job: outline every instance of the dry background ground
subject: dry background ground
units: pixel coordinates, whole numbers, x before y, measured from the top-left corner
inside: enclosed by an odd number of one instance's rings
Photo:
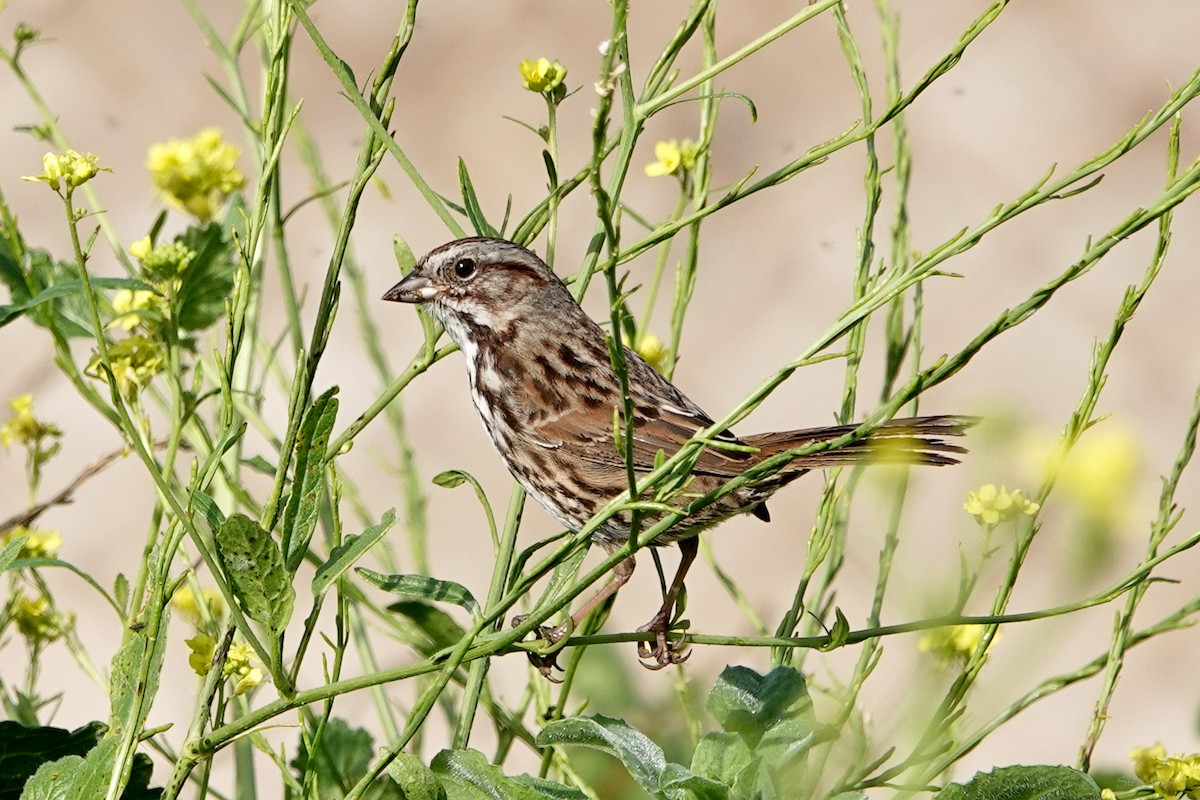
[[[1108,146],[1195,70],[1197,9],[1190,0],[1131,5],[1113,0],[1015,3],[908,115],[915,161],[911,209],[914,248],[929,249],[1030,187],[1053,163],[1068,169]],[[563,162],[576,165],[587,155],[597,45],[608,33],[605,4],[429,0],[397,82],[396,136],[433,185],[453,195],[456,157],[466,158],[488,211],[498,215],[509,192],[518,211],[542,196],[540,144],[503,114],[539,122],[542,104],[521,89],[515,66],[523,58],[550,55],[570,66],[569,85],[586,87],[563,108]],[[713,217],[705,226],[700,280],[676,380],[700,404],[720,414],[823,331],[847,300],[861,210],[861,147]],[[955,380],[922,398],[924,411],[981,413],[1016,426],[979,431],[965,466],[917,475],[888,622],[930,614],[956,583],[960,541],[972,548],[977,529],[960,507],[967,490],[987,481],[1031,488],[1023,463],[1026,439],[1056,435],[1080,396],[1094,339],[1105,335],[1125,285],[1139,280],[1154,244],[1148,231],[1126,243],[1034,319],[990,346]],[[50,41],[30,51],[24,62],[76,148],[96,152],[113,171],[95,184],[125,241],[143,236],[158,210],[142,165],[149,144],[217,124],[237,140],[237,122],[204,82],[220,70],[182,7],[156,0],[114,3],[13,0],[0,16],[0,29],[28,20]],[[1178,212],[1170,260],[1115,356],[1100,410],[1141,444],[1136,483],[1114,547],[1101,559],[1068,503],[1052,503],[1013,608],[1048,606],[1103,586],[1139,559],[1159,482],[1178,448],[1200,370],[1198,210],[1194,201]],[[1164,179],[1165,135],[1160,134],[1111,170],[1096,191],[1030,213],[949,266],[964,277],[932,281],[926,289],[925,358],[959,349],[989,321],[1065,268],[1085,245],[1156,194]],[[714,152],[717,185],[736,181],[756,165],[766,171],[850,126],[860,113],[830,18],[813,22],[721,77],[720,86],[752,96],[759,108],[757,125],[735,101],[725,104]],[[1170,750],[1197,751],[1200,653],[1194,634],[1178,633],[1136,650],[1129,661],[1097,762],[1121,766],[1130,747],[1162,740]],[[137,561],[153,493],[132,458],[89,484],[71,505],[44,518],[65,535],[62,554],[108,582]],[[775,620],[788,603],[821,484],[812,478],[773,503],[774,524],[735,520],[711,538],[718,556],[766,619]],[[44,484],[49,491],[120,441],[51,368],[52,348],[40,331],[22,321],[0,331],[0,398],[33,391],[39,414],[60,423],[69,435]],[[509,482],[477,427],[457,355],[412,386],[404,397],[421,470],[429,477],[449,467],[472,471],[502,508]],[[979,691],[975,722],[1050,674],[1080,666],[1106,648],[1112,611],[1101,608],[1076,617],[1006,630]],[[15,79],[1,76],[0,179],[30,241],[67,253],[61,209],[46,188],[16,180],[37,171],[44,145],[13,129],[37,116]],[[1073,761],[1097,690],[1092,681],[1023,714],[969,758],[969,766]],[[353,240],[377,294],[396,280],[389,242],[399,232],[421,253],[449,237],[393,164],[381,170],[392,197],[370,192]],[[301,33],[292,85],[334,176],[350,172],[363,125]],[[462,495],[434,489],[430,506],[435,574],[483,591],[491,564],[479,513]],[[884,666],[864,700],[883,738],[902,727],[925,690],[949,680],[915,657],[916,635],[890,640]],[[361,78],[376,64],[396,26],[399,3],[318,3],[313,18]],[[915,0],[902,3],[902,72],[908,85],[946,51],[983,3]],[[841,367],[827,364],[795,375],[743,428],[777,429],[828,422],[839,400]],[[345,422],[378,394],[346,303],[317,384],[340,384]],[[853,621],[867,609],[881,530],[866,494],[855,520],[845,584],[837,600]],[[378,513],[400,501],[387,435],[368,429],[345,462]],[[54,723],[70,727],[105,715],[107,705],[59,650],[45,678],[68,693]],[[106,659],[120,631],[77,581],[55,574],[51,579],[89,644]],[[689,615],[698,631],[749,632],[707,568],[691,579]],[[785,18],[795,2],[728,4],[718,32],[725,53]],[[310,288],[320,284],[331,237],[315,207],[290,231],[294,266]],[[633,69],[642,69],[685,6],[678,1],[634,4]],[[180,642],[168,664],[168,688],[150,724],[184,719],[193,686]],[[418,344],[419,330],[411,310],[382,304],[373,309],[399,365]],[[609,630],[630,629],[646,618],[658,590],[646,566],[614,610]],[[564,205],[560,265],[572,269],[592,227],[592,213],[582,195]],[[1182,584],[1153,588],[1141,619],[1149,622],[1196,591],[1194,557],[1168,571]],[[674,200],[672,181],[637,174],[625,197],[651,219],[666,214]],[[693,135],[693,109],[684,104],[652,121],[637,163],[649,162],[654,139]],[[688,670],[700,686],[726,661],[765,667],[765,652],[698,651]],[[0,518],[23,506],[21,459],[0,455]],[[615,660],[632,673],[652,706],[671,694],[670,676],[641,674],[624,648]],[[876,79],[880,74],[871,4],[859,3],[851,14]],[[853,652],[810,657],[807,667],[824,676],[852,662]],[[19,676],[23,649],[11,641],[0,657],[6,681]],[[232,26],[235,4],[209,4],[221,32]],[[366,721],[368,701],[351,696],[338,713]],[[1197,154],[1195,113],[1184,129],[1184,161]],[[297,169],[283,184],[294,201],[310,191]],[[549,519],[531,507],[528,537],[553,530]],[[112,255],[99,252],[96,272],[116,274]],[[522,669],[513,657],[499,668],[500,680]],[[1197,497],[1194,476],[1180,493],[1185,505]],[[272,308],[267,330],[280,330],[283,310]],[[282,420],[283,400],[277,396],[267,410]],[[1180,534],[1196,529],[1189,514]]]

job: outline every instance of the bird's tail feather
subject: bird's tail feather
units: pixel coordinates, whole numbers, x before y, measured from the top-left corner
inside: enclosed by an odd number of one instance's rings
[[[955,455],[967,452],[965,447],[945,441],[943,437],[962,436],[979,418],[954,415],[931,416],[893,419],[876,428],[870,435],[833,449],[819,451],[801,456],[785,468],[785,474],[815,468],[834,467],[865,463],[913,464],[942,466],[959,463]],[[742,438],[745,443],[759,449],[760,457],[765,458],[790,450],[798,449],[817,442],[831,441],[853,432],[859,425],[843,425],[761,434]]]

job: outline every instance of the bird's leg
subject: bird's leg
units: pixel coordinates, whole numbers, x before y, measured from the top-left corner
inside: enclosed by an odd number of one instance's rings
[[[556,644],[565,640],[570,633],[578,627],[589,614],[614,595],[630,580],[636,566],[635,556],[630,556],[620,562],[614,567],[610,581],[585,602],[566,622],[553,628],[543,627],[539,630],[539,636],[552,644]],[[557,663],[557,649],[545,654],[529,652],[530,662],[548,679],[556,682],[551,673],[552,668],[562,670]],[[513,617],[511,624],[515,627],[523,622],[527,615]]]
[[[671,664],[683,663],[691,654],[683,652],[684,644],[683,640],[673,643],[668,640],[668,635],[675,612],[675,608],[678,596],[683,587],[685,577],[698,552],[698,537],[693,536],[679,541],[681,561],[660,609],[647,624],[637,629],[639,633],[652,632],[656,634],[654,643],[638,642],[638,654],[646,668],[656,670]]]

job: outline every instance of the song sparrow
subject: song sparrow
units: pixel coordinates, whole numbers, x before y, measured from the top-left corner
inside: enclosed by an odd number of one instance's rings
[[[602,507],[629,487],[625,462],[614,437],[614,410],[623,407],[619,382],[611,364],[605,333],[580,307],[561,280],[533,252],[505,240],[477,237],[449,242],[425,255],[410,274],[383,295],[385,300],[425,304],[465,355],[473,402],[499,455],[519,483],[561,524],[576,532]],[[639,654],[656,669],[686,657],[667,637],[675,603],[697,548],[698,533],[736,514],[748,512],[769,521],[765,501],[779,488],[815,468],[879,461],[937,465],[958,463],[952,455],[966,450],[939,437],[961,435],[975,420],[959,416],[930,416],[889,421],[866,437],[840,447],[800,456],[776,473],[746,485],[677,522],[652,544],[680,543],[681,563],[658,613],[638,631],[656,633],[653,645],[639,644]],[[669,457],[698,431],[714,423],[706,413],[632,351],[624,349],[635,426],[630,446],[636,472],[650,472],[660,451]],[[738,437],[727,431],[716,438],[749,447],[738,450],[705,448],[696,462],[689,485],[671,502],[681,507],[774,455],[849,434],[856,425],[805,429]],[[615,567],[612,580],[571,617],[573,626],[627,582],[635,567],[632,555]],[[629,539],[631,515],[628,511],[609,518],[592,539],[611,552]],[[561,639],[569,625],[548,633]],[[642,530],[656,521],[653,514],[642,522]]]

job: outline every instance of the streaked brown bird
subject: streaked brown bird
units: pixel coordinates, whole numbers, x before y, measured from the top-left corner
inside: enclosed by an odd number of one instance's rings
[[[425,304],[464,354],[474,404],[497,452],[518,482],[561,524],[577,532],[598,510],[629,488],[625,460],[614,439],[614,410],[624,407],[619,381],[611,363],[605,332],[586,314],[554,272],[531,251],[502,239],[475,237],[450,242],[424,255],[413,271],[384,295],[385,300]],[[682,560],[660,609],[639,632],[654,632],[655,642],[639,644],[639,654],[653,670],[682,660],[687,656],[668,636],[677,597],[697,550],[697,534],[732,516],[748,512],[765,521],[770,520],[765,502],[774,492],[812,469],[875,462],[939,465],[953,464],[965,449],[942,438],[962,435],[973,418],[944,415],[891,420],[868,436],[840,447],[799,456],[778,472],[748,484],[681,519],[651,544],[679,542]],[[669,458],[697,432],[714,424],[712,418],[630,349],[624,351],[633,406],[632,457],[635,471],[642,476],[652,470],[659,451]],[[812,428],[739,437],[727,431],[715,438],[742,447],[736,450],[705,447],[696,462],[689,485],[670,502],[681,508],[772,456],[851,433],[856,425]],[[572,616],[571,623],[547,633],[558,639],[626,583],[635,568],[633,555],[615,567],[612,579]],[[630,538],[631,512],[622,512],[608,519],[592,538],[611,553]],[[653,513],[642,520],[642,531],[657,520]]]

